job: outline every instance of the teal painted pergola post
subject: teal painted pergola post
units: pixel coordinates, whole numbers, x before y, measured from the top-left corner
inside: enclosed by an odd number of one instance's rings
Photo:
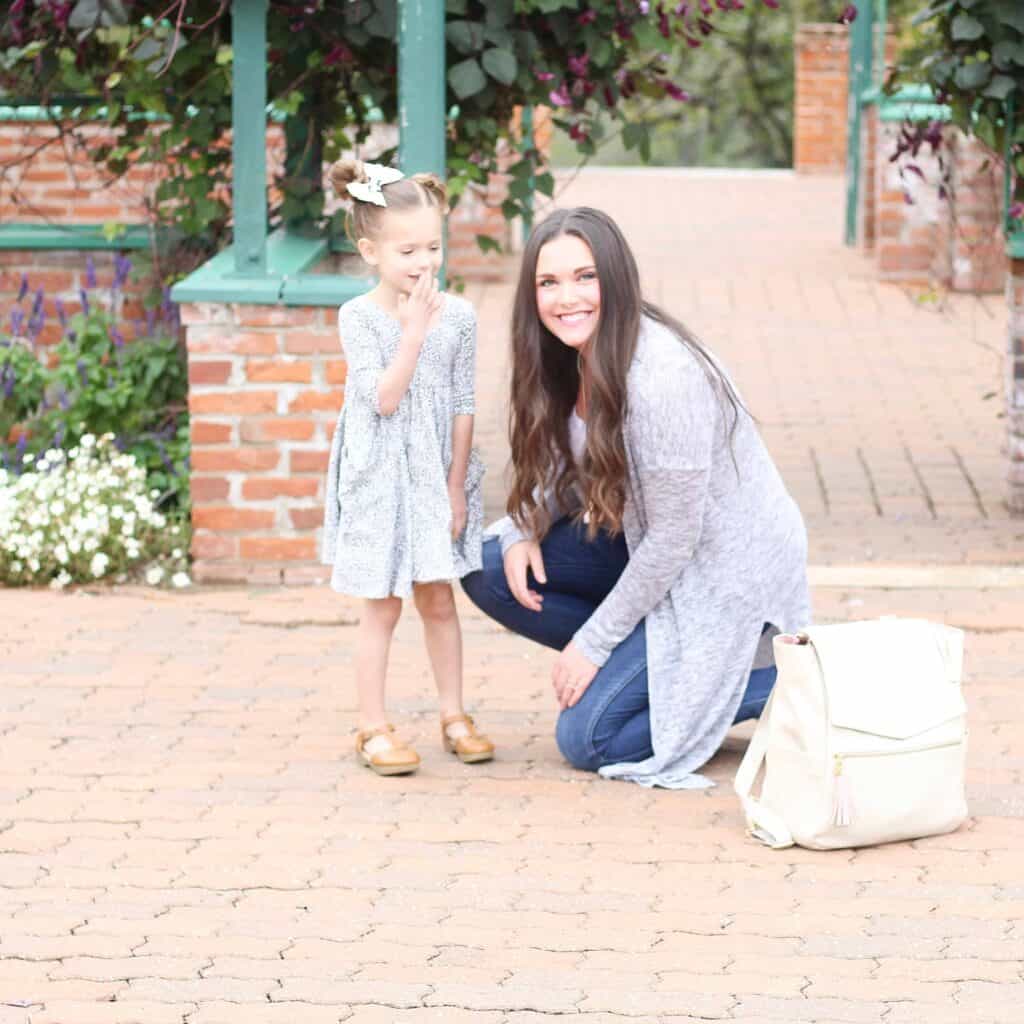
[[[267,22],[268,0],[232,0],[232,108],[233,136],[232,147],[233,167],[234,271],[240,276],[264,276],[267,272],[266,242],[267,238],[267,197],[266,192]]]
[[[858,6],[858,13],[850,28],[847,134],[845,243],[853,246],[856,242],[860,184],[861,158],[860,148],[862,115],[864,94],[871,87],[874,44],[874,0],[863,0]]]
[[[399,164],[404,173],[433,172],[444,178],[446,173],[445,48],[445,3],[441,0],[399,0],[398,61],[399,109]]]

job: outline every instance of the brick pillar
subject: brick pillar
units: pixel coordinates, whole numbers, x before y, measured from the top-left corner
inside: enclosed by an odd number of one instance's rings
[[[879,279],[910,283],[925,283],[948,279],[948,211],[946,203],[938,197],[941,174],[937,158],[924,146],[914,162],[925,177],[905,171],[901,178],[899,164],[890,161],[901,127],[898,122],[878,122],[875,158],[874,205],[875,227],[874,250]]]
[[[202,303],[182,306],[189,363],[192,458],[191,465],[194,577],[200,581],[279,583],[321,582],[329,576],[317,562],[326,470],[333,427],[343,399],[346,366],[339,346],[335,308],[298,308]]]
[[[1005,288],[1007,261],[1002,221],[1003,199],[1003,180],[1000,162],[977,140],[958,132],[948,134],[952,170],[949,208],[950,262],[950,287],[955,291],[998,293]]]
[[[1015,259],[1010,262],[1006,286],[1007,299],[1009,308],[1007,375],[1007,421],[1008,425],[1007,450],[1009,460],[1008,469],[1008,507],[1014,515],[1024,515],[1024,259]]]
[[[845,168],[847,136],[847,96],[849,56],[849,30],[844,26],[829,24],[804,24],[797,29],[795,44],[794,166],[798,173],[839,173]]]

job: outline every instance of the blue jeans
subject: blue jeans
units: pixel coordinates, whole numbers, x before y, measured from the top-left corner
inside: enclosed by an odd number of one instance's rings
[[[601,531],[592,543],[586,540],[585,528],[564,517],[555,523],[541,544],[547,583],[539,584],[530,572],[528,579],[530,588],[544,595],[543,610],[536,613],[519,605],[508,588],[498,539],[490,538],[484,542],[482,569],[461,580],[468,597],[487,615],[519,635],[561,651],[613,587],[629,559],[624,538]],[[652,756],[645,628],[643,621],[617,646],[576,705],[559,713],[555,736],[562,755],[577,769],[595,771],[604,764],[640,761]],[[734,722],[759,717],[776,679],[775,667],[753,670]]]

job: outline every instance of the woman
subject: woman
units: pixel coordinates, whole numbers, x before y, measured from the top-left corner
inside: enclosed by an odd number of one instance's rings
[[[650,785],[690,787],[710,784],[694,773],[714,754],[732,723],[760,715],[775,678],[770,641],[773,633],[801,628],[809,620],[805,527],[729,377],[683,325],[642,298],[636,262],[619,229],[606,214],[584,207],[555,212],[536,227],[526,244],[514,307],[510,425],[513,479],[506,517],[490,529],[481,569],[462,581],[468,595],[484,612],[514,631],[560,651],[551,676],[561,711],[555,737],[564,756],[575,767]]]

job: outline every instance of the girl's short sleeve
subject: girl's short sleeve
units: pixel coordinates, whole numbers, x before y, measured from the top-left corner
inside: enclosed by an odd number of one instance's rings
[[[340,342],[347,362],[346,389],[354,392],[376,412],[380,415],[379,396],[379,384],[381,375],[386,368],[383,351],[376,335],[350,303],[340,307],[338,318]]]

